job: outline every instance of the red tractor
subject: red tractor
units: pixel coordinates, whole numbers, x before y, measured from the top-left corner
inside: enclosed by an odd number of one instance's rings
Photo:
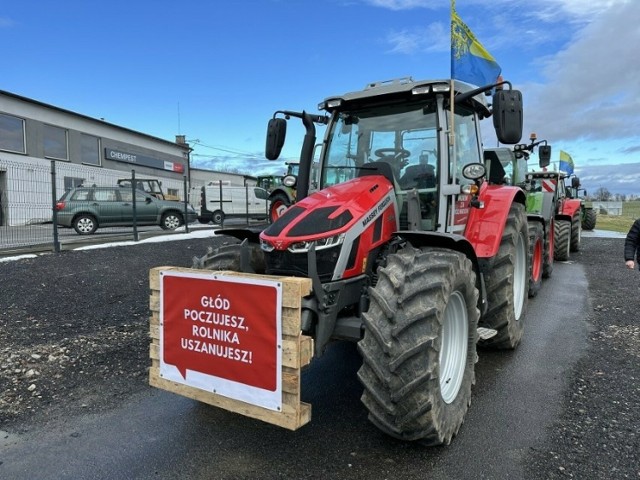
[[[569,260],[570,252],[575,252],[580,249],[581,241],[581,222],[582,200],[572,198],[565,186],[566,173],[559,171],[544,171],[531,172],[526,175],[530,190],[542,192],[553,197],[554,213],[554,236],[553,245],[554,259],[560,261]]]
[[[356,341],[363,360],[358,376],[364,387],[362,398],[371,422],[390,436],[429,445],[449,444],[461,426],[471,400],[471,387],[475,381],[476,345],[513,350],[521,341],[527,304],[529,241],[523,189],[487,180],[505,176],[499,161],[485,168],[478,121],[491,116],[500,143],[517,144],[522,134],[522,96],[506,82],[510,90],[496,90],[490,109],[486,94],[500,85],[476,87],[457,81],[416,81],[407,78],[368,85],[364,90],[326,98],[319,106],[327,115],[313,115],[306,112],[279,111],[268,123],[266,158],[277,159],[284,143],[287,119],[300,118],[306,129],[300,160],[296,202],[268,227],[218,231],[242,240],[241,244],[224,246],[202,258],[200,264],[213,269],[232,269],[256,273],[309,277],[312,281],[312,293],[303,300],[302,331],[314,339],[315,356],[320,356],[331,340]],[[318,190],[309,194],[316,124],[328,125],[320,156]]]

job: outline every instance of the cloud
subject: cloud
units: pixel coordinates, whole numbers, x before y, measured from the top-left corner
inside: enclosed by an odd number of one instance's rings
[[[5,17],[0,17],[0,28],[9,28],[15,26],[16,24],[12,19]]]
[[[605,188],[613,194],[622,194],[627,195],[634,194],[638,194],[638,185],[640,182],[640,163],[631,163],[627,164],[605,165],[598,165],[584,166],[576,169],[576,174],[580,179],[582,186],[589,193],[593,194],[600,188]]]
[[[407,10],[417,8],[429,8],[431,9],[440,8],[447,4],[443,1],[439,2],[438,1],[420,0],[364,0],[364,2],[373,6],[394,10]]]
[[[522,88],[526,91],[528,123],[532,126],[532,131],[551,132],[559,139],[575,140],[580,138],[596,140],[637,137],[638,131],[637,126],[640,122],[640,66],[637,61],[637,46],[640,42],[640,31],[637,27],[637,20],[640,16],[640,2],[633,2],[608,10],[577,33],[566,48],[544,60],[545,84],[531,84]]]
[[[385,41],[390,45],[389,53],[411,54],[429,52],[445,52],[450,50],[450,44],[449,31],[448,27],[439,22],[435,22],[424,28],[404,29],[400,31],[394,31],[388,34]]]

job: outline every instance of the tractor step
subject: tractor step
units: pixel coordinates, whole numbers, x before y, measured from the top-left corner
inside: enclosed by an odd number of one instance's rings
[[[478,327],[477,330],[478,335],[480,340],[487,340],[497,335],[498,331],[494,329],[486,328],[482,327]]]

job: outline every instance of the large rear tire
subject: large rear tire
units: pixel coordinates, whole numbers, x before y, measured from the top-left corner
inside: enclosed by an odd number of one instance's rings
[[[581,231],[582,225],[579,212],[576,212],[572,218],[571,225],[571,231],[570,252],[576,252],[580,250],[581,240]]]
[[[582,228],[585,230],[592,230],[596,227],[597,212],[592,208],[586,208],[584,219],[582,223]]]
[[[528,225],[524,205],[515,203],[511,206],[498,252],[491,262],[485,281],[487,293],[488,309],[481,326],[497,330],[497,334],[489,339],[479,341],[482,346],[504,349],[514,349],[521,341],[524,329],[524,319],[527,303],[529,277],[528,254]]]
[[[543,240],[543,228],[540,222],[536,221],[532,221],[528,223],[529,233],[529,286],[528,295],[530,299],[536,296],[541,287],[542,280],[544,249]]]
[[[386,267],[379,269],[379,278],[376,286],[370,289],[370,307],[364,315],[364,338],[357,344],[364,361],[357,375],[364,386],[362,401],[369,412],[369,420],[381,430],[392,437],[429,445],[449,444],[460,428],[471,401],[471,387],[475,380],[478,309],[478,291],[475,284],[475,274],[470,260],[460,252],[438,248],[417,249],[409,246],[397,253],[388,255]]]
[[[555,229],[554,233],[555,237],[554,246],[554,259],[557,261],[565,261],[569,260],[570,253],[571,231],[571,222],[568,220],[557,220],[555,223]]]

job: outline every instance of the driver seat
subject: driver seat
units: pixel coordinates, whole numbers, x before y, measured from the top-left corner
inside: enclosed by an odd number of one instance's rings
[[[369,162],[371,163],[366,163],[359,167],[358,170],[357,176],[360,177],[371,175],[381,175],[385,177],[391,184],[395,186],[396,184],[391,165],[385,162]]]
[[[399,185],[402,190],[408,190],[414,188],[435,188],[435,166],[427,164],[410,165],[405,170],[405,172],[399,180]]]

